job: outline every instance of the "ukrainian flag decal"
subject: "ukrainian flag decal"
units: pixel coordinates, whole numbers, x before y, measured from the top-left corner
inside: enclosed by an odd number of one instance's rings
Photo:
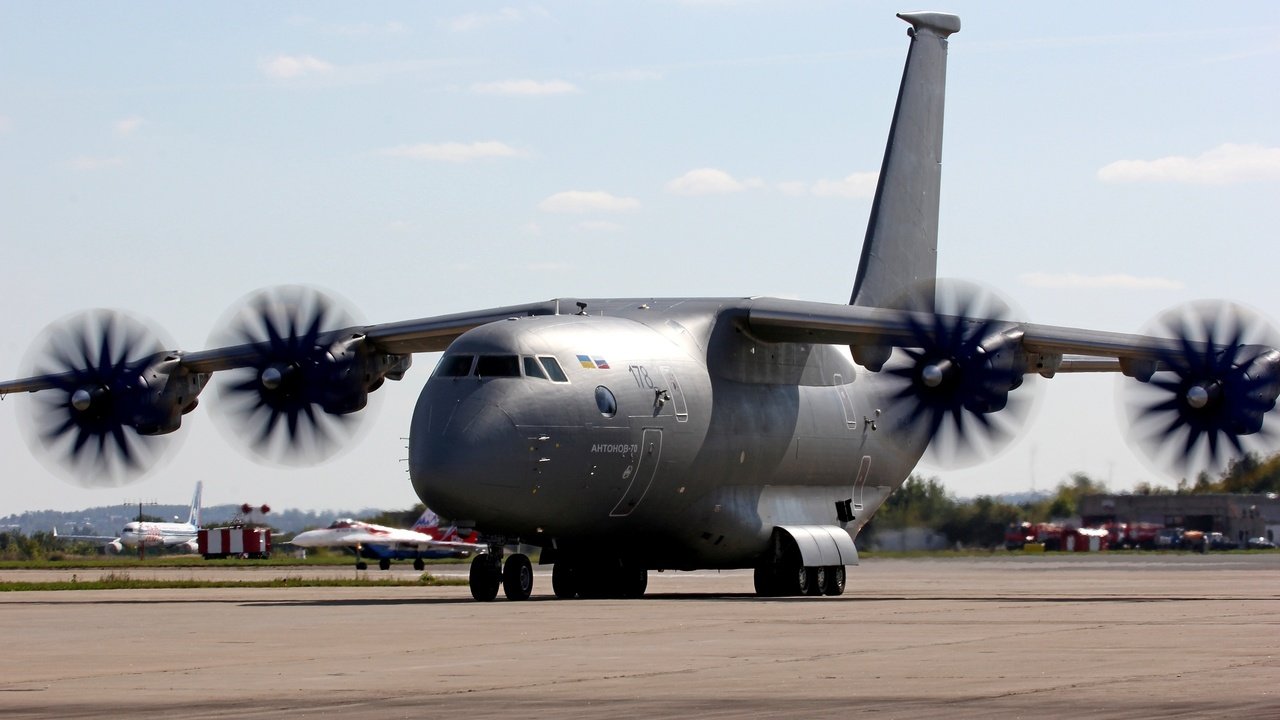
[[[605,359],[599,356],[593,357],[586,355],[576,355],[576,357],[582,367],[588,369],[610,369],[609,365]]]

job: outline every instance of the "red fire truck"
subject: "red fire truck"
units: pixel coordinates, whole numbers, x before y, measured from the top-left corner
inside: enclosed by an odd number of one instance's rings
[[[270,528],[241,526],[234,527],[199,529],[197,538],[198,550],[205,560],[232,557],[248,559],[266,559],[270,557],[272,546]]]

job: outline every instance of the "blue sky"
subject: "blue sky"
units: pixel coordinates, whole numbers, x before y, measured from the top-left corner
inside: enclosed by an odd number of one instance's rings
[[[906,46],[905,26],[886,3],[711,1],[634,3],[350,3],[82,4],[0,2],[0,235],[8,272],[0,289],[0,375],[15,377],[30,344],[49,321],[87,307],[121,308],[153,320],[181,348],[200,349],[228,306],[257,287],[302,282],[334,289],[354,303],[368,322],[382,322],[562,296],[776,296],[842,302],[848,298]],[[1012,2],[954,2],[964,28],[950,43],[939,271],[996,288],[1035,322],[1135,332],[1166,307],[1198,298],[1231,298],[1275,317],[1278,305],[1274,241],[1280,221],[1280,9],[1272,3],[1075,3],[1068,9]],[[203,407],[187,417],[178,451],[163,469],[127,489],[82,490],[50,477],[21,441],[15,397],[0,403],[0,450],[7,461],[0,513],[150,499],[180,503],[202,478],[207,501],[309,508],[409,505],[415,501],[402,460],[413,403],[436,358],[421,355],[405,382],[388,385],[362,439],[336,461],[307,470],[260,468],[224,441]],[[1039,409],[1015,445],[993,462],[961,471],[932,470],[958,495],[1046,488],[1080,469],[1123,489],[1139,481],[1174,482],[1148,468],[1124,442],[1113,377],[1062,377],[1039,384]]]

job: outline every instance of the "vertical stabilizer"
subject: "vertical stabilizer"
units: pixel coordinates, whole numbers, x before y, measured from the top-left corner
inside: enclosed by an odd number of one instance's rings
[[[426,507],[423,513],[415,522],[411,529],[420,532],[426,530],[439,528],[439,516],[433,511]]]
[[[198,528],[200,527],[200,523],[202,496],[202,481],[197,481],[189,512],[188,524],[192,525]]]
[[[936,276],[936,262],[947,45],[947,38],[961,28],[958,16],[931,12],[899,13],[898,17],[912,24],[911,39],[850,304],[862,306],[900,306],[904,293],[930,289]]]

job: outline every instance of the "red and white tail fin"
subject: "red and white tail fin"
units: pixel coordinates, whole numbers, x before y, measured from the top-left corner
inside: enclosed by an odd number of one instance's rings
[[[419,532],[427,530],[433,530],[438,528],[440,520],[438,515],[427,507],[422,514],[412,526],[412,530]]]

